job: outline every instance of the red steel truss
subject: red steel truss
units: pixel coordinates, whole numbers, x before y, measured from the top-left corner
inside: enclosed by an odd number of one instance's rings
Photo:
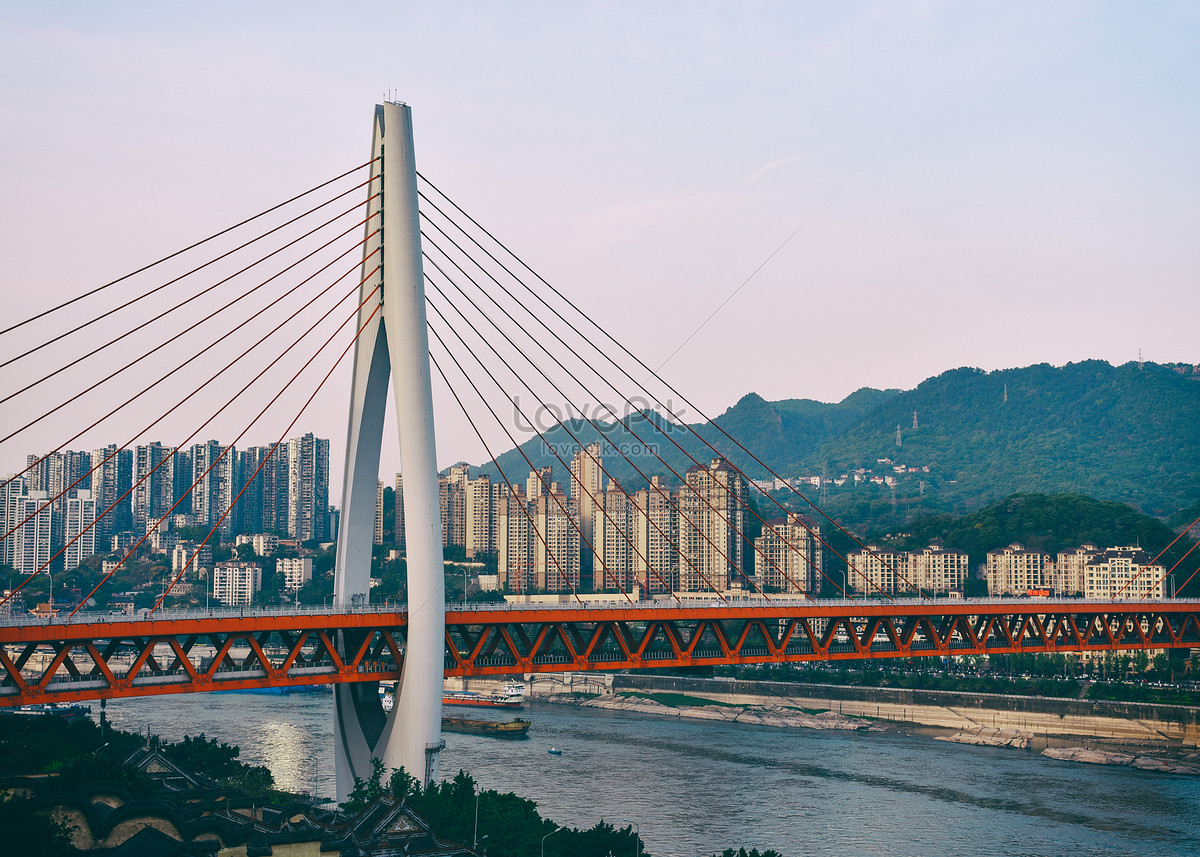
[[[1095,602],[1022,599],[905,602],[823,601],[696,607],[641,604],[491,606],[447,612],[445,675],[465,676],[905,657],[1200,647],[1200,602]],[[405,612],[372,611],[300,613],[192,614],[180,618],[126,619],[0,626],[0,707],[118,697],[399,679],[408,625]]]

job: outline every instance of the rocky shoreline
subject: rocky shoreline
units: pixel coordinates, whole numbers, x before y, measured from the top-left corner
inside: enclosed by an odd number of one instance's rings
[[[1200,754],[1193,753],[1185,757],[1183,761],[1154,756],[1136,755],[1079,747],[1047,747],[1041,754],[1046,757],[1059,760],[1091,764],[1125,766],[1150,771],[1200,776]]]
[[[589,695],[542,693],[533,698],[538,702],[692,720],[708,720],[783,728],[798,728],[868,732],[901,731],[896,722],[883,723],[864,717],[850,716],[831,711],[815,711],[774,704],[752,704],[742,705],[720,704],[671,706],[645,696],[620,694]],[[1131,767],[1140,770],[1200,777],[1200,753],[1191,753],[1181,758],[1170,755],[1131,754],[1115,750],[1099,750],[1078,746],[1045,747],[1042,756],[1061,761]],[[1002,747],[1030,750],[1035,735],[1021,730],[982,726],[945,735],[933,735],[934,740],[978,746]]]
[[[538,695],[537,701],[658,716],[700,720],[717,720],[725,722],[780,727],[857,731],[885,731],[886,727],[874,724],[865,719],[846,716],[829,711],[813,713],[783,706],[768,705],[758,706],[709,705],[669,706],[650,698],[620,695],[609,695],[586,698],[565,694]]]

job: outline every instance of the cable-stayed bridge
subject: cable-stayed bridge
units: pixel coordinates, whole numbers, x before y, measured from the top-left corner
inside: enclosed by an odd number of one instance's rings
[[[165,258],[0,329],[4,446],[36,439],[58,452],[120,424],[128,436],[93,454],[85,472],[64,474],[45,496],[10,502],[37,462],[2,483],[7,557],[22,547],[15,593],[101,539],[135,494],[154,521],[188,511],[217,542],[261,489],[262,473],[297,424],[328,400],[330,379],[344,362],[352,373],[333,607],[176,611],[168,599],[196,573],[189,565],[177,571],[144,616],[112,616],[87,609],[150,535],[139,536],[94,580],[72,613],[0,624],[0,705],[321,683],[334,683],[339,789],[344,794],[372,757],[436,777],[443,676],[977,654],[1179,648],[1200,645],[1200,604],[1156,597],[1169,570],[1140,572],[1106,599],[934,599],[892,567],[897,586],[921,595],[900,600],[852,563],[847,580],[828,576],[813,547],[840,556],[826,536],[838,524],[520,259],[415,169],[410,110],[391,102],[376,108],[370,161]],[[500,562],[510,592],[557,591],[560,602],[446,607],[432,403],[434,387],[458,408],[498,474],[495,496],[509,528],[529,544],[519,560]],[[388,389],[393,395],[404,484],[407,604],[372,604],[370,574],[381,446]],[[92,490],[124,451],[152,436],[169,433],[177,450],[216,432],[234,438],[186,474],[172,474],[171,500],[154,505],[170,456],[147,468],[121,496]],[[638,442],[611,446],[640,492],[625,491],[590,440],[570,419],[556,426],[578,451],[573,460],[539,429],[535,409],[562,402],[573,415],[608,400],[601,415]],[[505,413],[532,427],[554,461],[548,475],[526,454]],[[750,498],[746,473],[734,462],[772,474],[793,496]],[[248,436],[266,431],[276,438],[247,468],[233,467],[231,451]],[[60,551],[41,550],[39,528],[57,508],[65,509]],[[375,691],[377,680],[399,681],[396,707],[385,717]],[[514,446],[525,461],[520,473],[506,472],[498,453]],[[708,421],[707,437],[690,428],[675,402]],[[768,553],[750,533],[759,527],[777,535],[778,549]],[[572,473],[573,497],[558,489],[553,469]],[[744,573],[750,556],[762,575]]]

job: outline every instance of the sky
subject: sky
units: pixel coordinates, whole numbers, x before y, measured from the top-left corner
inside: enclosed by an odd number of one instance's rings
[[[0,321],[9,324],[126,273],[366,160],[374,105],[388,97],[412,105],[418,167],[598,322],[707,412],[716,416],[745,394],[836,402],[862,387],[910,389],[928,377],[961,365],[995,369],[1087,359],[1200,363],[1200,239],[1200,7],[1193,3],[765,2],[394,3],[352,8],[321,3],[0,3]],[[294,428],[331,438],[336,500],[344,447],[349,374],[343,365]],[[435,390],[439,465],[488,457],[443,390]],[[70,437],[65,415],[0,445],[0,473]],[[0,369],[0,394],[17,389],[56,360],[56,347]],[[0,424],[11,427],[54,399],[41,389],[0,405]],[[119,415],[72,447],[124,442],[133,418]],[[33,325],[0,337],[0,356],[18,353],[51,328]],[[386,478],[399,467],[391,435],[380,466]],[[115,366],[116,351],[90,362]],[[266,430],[242,443],[273,440]]]

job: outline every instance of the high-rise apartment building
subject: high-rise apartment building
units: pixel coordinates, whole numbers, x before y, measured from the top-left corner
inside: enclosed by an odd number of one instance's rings
[[[96,534],[95,522],[96,512],[96,503],[90,491],[75,489],[66,500],[65,513],[63,568],[68,571],[77,568],[83,560],[95,554]]]
[[[377,480],[377,489],[373,531],[373,544],[378,545],[383,545],[384,527],[384,506],[385,490],[383,480]]]
[[[30,455],[27,460],[26,476],[30,492],[44,492],[47,501],[51,503],[51,543],[52,553],[63,546],[67,492],[74,487],[88,489],[92,484],[88,473],[91,468],[91,454],[68,450],[50,453],[42,457]]]
[[[198,526],[211,527],[220,523],[219,531],[223,537],[229,537],[233,528],[232,512],[225,514],[231,508],[233,499],[240,487],[235,488],[237,456],[236,449],[222,446],[215,439],[204,443],[194,445],[191,449],[192,483],[195,487],[191,489],[192,506],[191,513]]]
[[[213,569],[212,582],[212,596],[227,606],[248,606],[253,603],[254,596],[261,590],[261,568],[253,563],[237,562],[218,563]]]
[[[403,501],[403,480],[401,474],[397,473],[395,477],[394,498],[394,537],[397,549],[406,550],[406,540]]]
[[[90,485],[92,496],[95,501],[97,518],[96,529],[98,538],[102,539],[116,533],[133,530],[131,491],[133,480],[133,450],[120,449],[114,444],[92,451],[88,467],[92,470]]]
[[[911,552],[909,556],[909,581],[924,594],[947,593],[951,591],[962,592],[969,574],[969,557],[965,552],[945,549],[938,545],[932,545],[924,550]]]
[[[550,489],[528,503],[534,527],[528,538],[529,564],[536,588],[550,592],[576,591],[580,583],[580,548],[579,527],[568,498],[557,483],[551,483]]]
[[[492,484],[489,476],[484,475],[466,481],[464,491],[464,516],[465,554],[468,560],[491,554],[494,550],[492,539],[493,527]]]
[[[531,518],[524,494],[524,486],[499,483],[494,486],[494,510],[496,518],[495,541],[498,561],[497,568],[500,585],[512,593],[526,593],[537,589],[537,583],[531,572],[531,560],[529,546],[531,531]]]
[[[673,495],[660,476],[652,476],[650,485],[634,493],[634,533],[636,545],[634,579],[642,585],[644,593],[658,593],[677,590],[679,586],[679,522],[675,507],[679,496]]]
[[[633,498],[621,488],[616,479],[610,479],[606,490],[594,499],[591,532],[593,557],[592,586],[595,591],[618,591],[629,592],[638,579],[637,572],[642,565],[636,538],[637,508]]]
[[[741,581],[747,488],[744,477],[723,458],[713,458],[708,466],[694,465],[687,470],[684,487],[679,491],[680,591],[725,591],[735,579]]]
[[[11,542],[10,559],[14,571],[29,576],[48,566],[52,552],[53,511],[47,491],[30,491],[9,499],[10,519],[14,526],[24,521],[7,540]]]
[[[755,573],[757,585],[767,592],[798,593],[819,592],[823,578],[824,564],[823,546],[817,538],[821,530],[811,520],[790,512],[787,516],[766,521],[761,534],[755,540]]]
[[[288,523],[287,532],[294,538],[301,540],[329,540],[329,526],[328,482],[329,478],[329,441],[309,433],[287,441],[288,487]],[[382,519],[378,518],[377,525],[380,540],[376,543],[382,543]]]
[[[593,555],[586,545],[594,543],[594,519],[596,505],[601,499],[603,494],[602,443],[593,442],[576,451],[570,467],[570,498],[574,501],[581,529],[580,538],[584,546],[581,556],[581,569],[584,574],[591,573],[593,585],[597,583]]]
[[[163,517],[171,508],[175,499],[175,450],[158,442],[136,446],[133,452],[132,530],[145,531],[147,519]]]

